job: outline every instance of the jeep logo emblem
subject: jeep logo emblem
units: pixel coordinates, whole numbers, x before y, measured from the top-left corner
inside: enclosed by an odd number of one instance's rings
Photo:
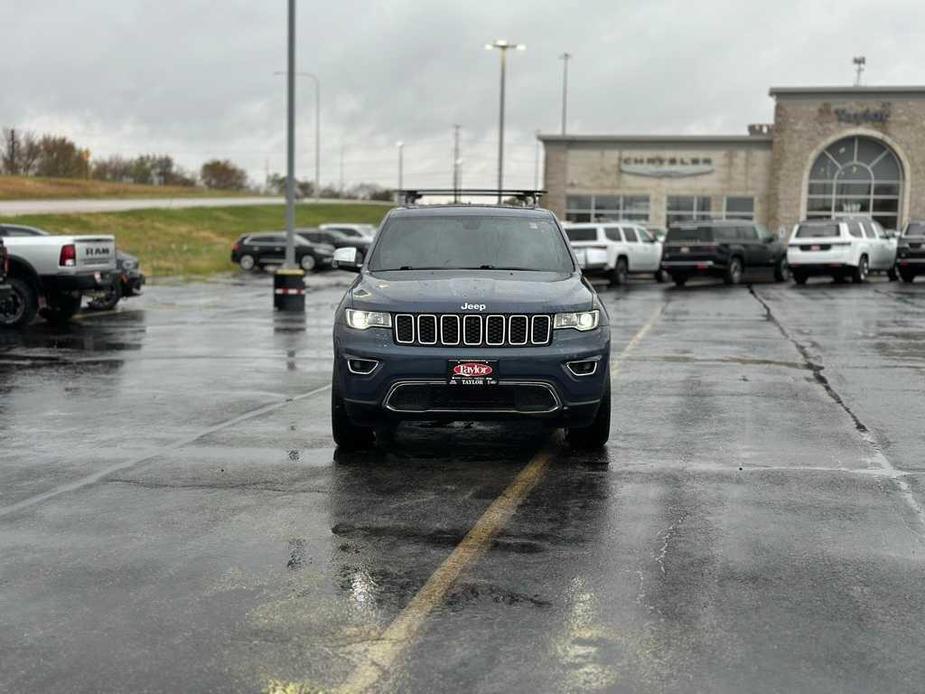
[[[461,310],[485,311],[486,305],[482,304],[465,303],[460,306]]]

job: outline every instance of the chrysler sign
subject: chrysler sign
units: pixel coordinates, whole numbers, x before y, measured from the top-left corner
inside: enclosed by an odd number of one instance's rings
[[[654,156],[623,156],[620,161],[620,172],[627,174],[641,176],[664,178],[675,178],[704,175],[713,172],[713,163],[711,157],[692,156],[671,156],[658,155]]]

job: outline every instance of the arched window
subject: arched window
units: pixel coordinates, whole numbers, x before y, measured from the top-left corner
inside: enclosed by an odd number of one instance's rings
[[[902,167],[896,155],[889,147],[874,139],[861,136],[854,136],[839,140],[828,146],[815,160],[810,173],[807,195],[807,217],[812,218],[827,218],[847,214],[861,214],[871,216],[886,228],[897,229],[900,221],[899,216],[902,187]]]

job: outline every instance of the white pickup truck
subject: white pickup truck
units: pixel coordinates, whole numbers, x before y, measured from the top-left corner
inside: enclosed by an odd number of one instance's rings
[[[9,255],[7,281],[12,292],[0,304],[0,328],[25,326],[30,323],[38,312],[49,321],[59,322],[68,320],[79,310],[83,293],[107,288],[111,281],[109,275],[115,271],[116,254],[114,237],[109,235],[89,236],[51,236],[5,237],[4,244]]]

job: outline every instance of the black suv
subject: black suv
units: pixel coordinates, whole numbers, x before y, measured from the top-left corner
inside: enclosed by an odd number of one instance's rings
[[[909,221],[898,241],[896,265],[896,269],[903,282],[912,283],[917,275],[925,273],[925,221]]]
[[[360,255],[360,259],[364,258],[368,251],[371,243],[370,239],[359,234],[354,235],[340,230],[329,229],[305,228],[303,229],[296,229],[295,233],[310,242],[318,244],[324,244],[338,248],[352,247],[357,249]]]
[[[690,277],[707,276],[722,278],[727,285],[739,284],[746,275],[772,273],[775,281],[787,281],[790,276],[786,255],[786,245],[762,225],[741,221],[704,221],[678,224],[670,227],[665,238],[661,268],[671,276],[676,285],[683,286]]]
[[[285,260],[286,236],[285,231],[245,234],[238,238],[232,248],[231,262],[236,263],[245,271],[264,268],[268,265],[282,264]],[[334,250],[333,246],[307,241],[296,232],[295,237],[295,260],[304,271],[317,271],[331,267]]]
[[[575,446],[598,447],[608,441],[610,425],[610,332],[607,314],[593,287],[584,279],[560,225],[552,213],[541,208],[466,204],[423,206],[407,204],[389,212],[363,263],[352,247],[335,251],[339,266],[360,273],[336,309],[332,403],[333,438],[340,448],[354,448],[372,443],[375,428],[387,428],[403,420],[494,420],[534,418],[568,430],[568,438]]]
[[[9,258],[8,253],[3,243],[2,239],[0,239],[0,311],[6,301],[10,299],[12,295],[12,291],[10,286],[6,281],[6,277],[8,273]]]

